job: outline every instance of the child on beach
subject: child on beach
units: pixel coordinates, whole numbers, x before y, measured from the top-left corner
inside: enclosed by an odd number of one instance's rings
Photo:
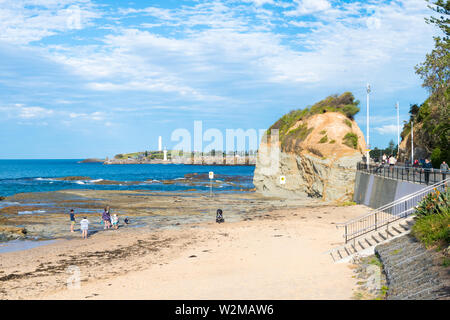
[[[82,233],[82,237],[83,239],[87,239],[88,235],[88,228],[89,222],[87,218],[88,217],[84,217],[80,222],[80,226]]]
[[[221,209],[218,209],[216,215],[216,222],[218,223],[222,223],[224,222],[223,213]]]
[[[71,223],[70,230],[73,234],[74,231],[75,219],[74,211],[72,208],[70,211],[70,219]]]
[[[102,219],[104,223],[104,229],[109,229],[111,226],[111,219],[109,211],[109,207],[105,207],[104,210],[104,212],[102,214]]]
[[[119,218],[118,218],[117,214],[113,214],[111,218],[112,224],[114,228],[114,229],[118,229],[118,222]]]

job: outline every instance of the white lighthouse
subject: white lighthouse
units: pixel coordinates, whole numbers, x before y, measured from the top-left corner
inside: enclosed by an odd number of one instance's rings
[[[163,137],[159,136],[158,141],[158,151],[162,151],[162,138]]]
[[[167,161],[167,150],[165,146],[163,153],[164,153],[164,157],[163,160],[166,161]]]

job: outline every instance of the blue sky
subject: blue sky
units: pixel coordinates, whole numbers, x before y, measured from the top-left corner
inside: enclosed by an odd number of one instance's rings
[[[410,104],[423,102],[428,97],[413,69],[433,47],[433,37],[438,31],[423,20],[432,13],[424,0],[368,1],[308,0],[134,1],[0,0],[0,158],[76,158],[112,156],[117,153],[157,149],[157,137],[161,135],[168,149],[177,143],[170,141],[171,133],[178,128],[193,130],[193,120],[203,120],[203,129],[265,129],[290,110],[311,105],[331,94],[351,91],[362,102],[356,120],[365,134],[365,84],[371,82],[371,146],[385,147],[391,138],[396,141],[396,121],[395,102],[400,101],[400,119],[406,121]]]

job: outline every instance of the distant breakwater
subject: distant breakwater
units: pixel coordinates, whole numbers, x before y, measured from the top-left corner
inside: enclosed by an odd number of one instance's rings
[[[125,159],[111,159],[103,161],[103,164],[107,165],[130,164],[177,164],[194,165],[217,166],[255,166],[256,162],[256,156],[249,156],[241,157],[237,156],[219,157],[221,156],[215,157],[207,156],[203,157],[182,157],[174,159],[165,160],[159,159],[137,159],[133,158]]]

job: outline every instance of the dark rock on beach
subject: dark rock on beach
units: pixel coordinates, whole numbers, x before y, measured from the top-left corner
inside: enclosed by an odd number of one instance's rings
[[[22,239],[26,236],[27,232],[26,228],[21,227],[7,226],[0,226],[0,241],[6,241],[18,239]]]

